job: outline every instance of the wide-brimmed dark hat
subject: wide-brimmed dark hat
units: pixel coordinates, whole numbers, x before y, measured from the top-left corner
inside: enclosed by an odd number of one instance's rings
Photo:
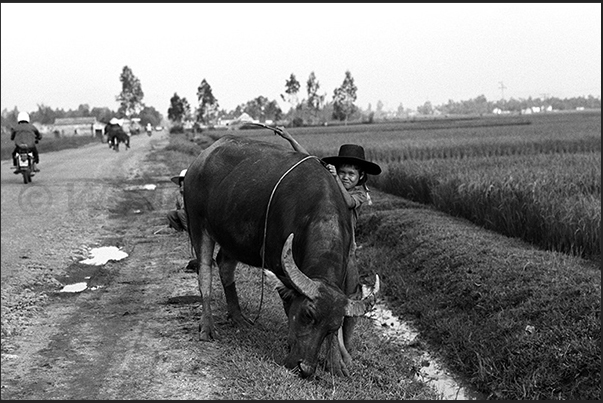
[[[324,162],[335,165],[346,164],[351,164],[360,166],[367,174],[378,175],[382,172],[380,166],[372,162],[366,160],[363,146],[352,144],[345,144],[340,147],[338,156],[333,156],[321,158]]]

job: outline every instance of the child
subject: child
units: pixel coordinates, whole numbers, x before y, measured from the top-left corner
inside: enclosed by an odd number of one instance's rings
[[[327,167],[336,180],[343,194],[348,207],[353,213],[353,227],[355,229],[359,211],[364,203],[371,205],[372,203],[366,182],[368,178],[367,174],[377,175],[381,173],[381,168],[376,164],[365,159],[364,147],[354,144],[345,144],[340,147],[338,156],[324,157],[322,160],[328,164]]]
[[[355,229],[360,209],[364,203],[372,204],[366,183],[368,174],[377,175],[381,173],[381,169],[379,165],[366,160],[363,146],[352,144],[345,144],[340,147],[338,156],[325,157],[322,160],[326,163],[329,170],[335,178],[338,185],[341,190],[347,205],[352,212],[352,220],[353,228]],[[304,148],[286,131],[281,127],[274,132],[288,141],[296,151],[309,155],[308,151]],[[353,249],[356,249],[355,237],[354,235]]]

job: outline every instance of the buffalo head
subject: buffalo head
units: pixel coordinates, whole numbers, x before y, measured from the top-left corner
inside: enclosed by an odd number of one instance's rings
[[[315,372],[319,351],[327,335],[337,333],[342,326],[345,316],[362,316],[371,309],[375,301],[375,296],[379,289],[379,279],[377,275],[374,287],[362,286],[362,296],[360,300],[348,298],[337,285],[327,283],[323,281],[309,278],[295,265],[292,255],[293,232],[289,236],[282,249],[281,260],[283,269],[294,289],[281,285],[276,288],[283,301],[289,324],[288,342],[289,346],[289,353],[284,362],[285,367],[297,371],[303,378],[310,376]]]

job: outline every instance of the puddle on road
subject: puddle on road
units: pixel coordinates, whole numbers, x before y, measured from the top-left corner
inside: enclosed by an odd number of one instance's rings
[[[125,190],[154,190],[158,187],[157,186],[156,184],[147,184],[143,185],[135,185],[126,187]]]
[[[89,253],[91,257],[83,260],[71,266],[72,275],[67,274],[64,279],[58,280],[64,282],[67,278],[76,279],[75,283],[66,285],[58,292],[63,293],[78,293],[89,289],[93,291],[103,287],[101,283],[88,288],[88,284],[92,276],[84,274],[95,272],[96,279],[93,283],[98,283],[100,277],[104,277],[98,273],[104,269],[83,269],[87,266],[101,266],[105,264],[110,260],[118,261],[128,256],[127,253],[114,246],[107,246],[91,249]],[[88,280],[86,281],[76,281],[78,280]]]
[[[87,287],[87,282],[77,282],[79,283],[70,284],[63,287],[59,292],[68,292],[75,293],[84,291]]]
[[[94,265],[101,265],[105,264],[110,260],[114,260],[118,261],[128,256],[127,253],[122,251],[118,248],[114,246],[104,246],[106,247],[92,248],[89,254],[93,257],[83,260],[79,262],[83,264]]]
[[[422,366],[416,376],[417,379],[433,387],[441,396],[445,400],[484,400],[485,396],[460,385],[450,374],[441,363],[424,350],[421,354],[420,363],[427,363],[427,366]],[[378,302],[372,311],[365,315],[374,320],[375,326],[387,337],[401,342],[406,345],[412,345],[419,334],[414,328],[407,323],[399,320],[382,302]]]

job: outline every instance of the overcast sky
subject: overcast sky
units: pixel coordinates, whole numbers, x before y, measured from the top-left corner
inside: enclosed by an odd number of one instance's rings
[[[300,96],[307,99],[306,82],[311,72],[315,73],[321,89],[329,102],[349,69],[358,89],[356,105],[364,109],[381,101],[387,109],[395,110],[399,105],[413,109],[429,100],[434,105],[470,99],[484,94],[488,100],[550,96],[562,98],[601,94],[601,3],[501,3],[497,4],[315,3],[148,3],[117,3],[43,4],[1,3],[1,109],[35,111],[40,103],[53,108],[76,109],[80,104],[117,110],[119,103],[114,99],[121,91],[120,73],[128,65],[141,82],[145,103],[154,107],[165,116],[174,92],[197,106],[196,89],[204,78],[209,83],[221,109],[229,110],[261,95],[278,102],[285,112],[290,108],[279,96],[285,92],[285,82],[293,73],[301,84]]]

